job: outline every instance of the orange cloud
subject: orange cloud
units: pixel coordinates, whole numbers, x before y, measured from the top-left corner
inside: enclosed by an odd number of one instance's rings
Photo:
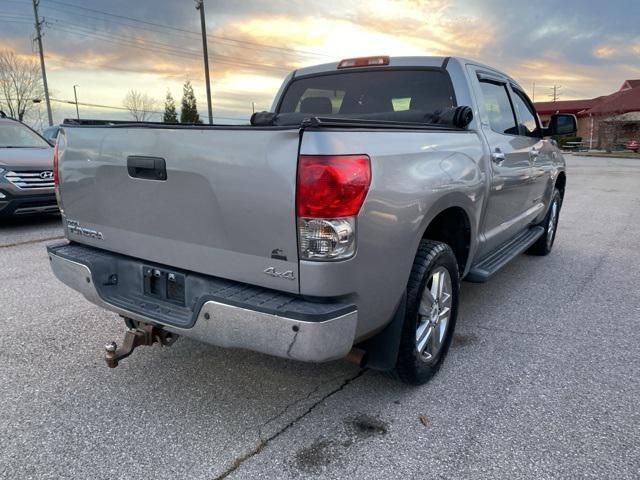
[[[601,58],[608,58],[612,56],[617,53],[616,49],[610,46],[603,46],[596,48],[593,52],[596,57]]]

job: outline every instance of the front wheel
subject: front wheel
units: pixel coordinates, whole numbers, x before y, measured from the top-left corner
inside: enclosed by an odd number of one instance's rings
[[[554,189],[548,213],[543,221],[540,225],[545,229],[545,233],[527,250],[528,254],[545,256],[551,252],[556,236],[560,211],[562,203],[562,197],[558,189]]]
[[[456,257],[449,246],[441,242],[422,240],[415,259],[407,286],[407,304],[395,374],[402,381],[409,384],[418,385],[425,383],[437,372],[448,350],[456,323],[459,289],[459,275]]]

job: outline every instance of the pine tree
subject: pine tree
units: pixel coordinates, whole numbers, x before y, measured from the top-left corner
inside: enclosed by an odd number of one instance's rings
[[[174,99],[168,90],[165,101],[165,109],[163,119],[163,123],[178,123],[177,113]]]
[[[196,100],[192,86],[190,81],[186,81],[183,88],[183,94],[181,107],[180,123],[190,123],[194,124],[198,123],[202,123],[198,114]]]

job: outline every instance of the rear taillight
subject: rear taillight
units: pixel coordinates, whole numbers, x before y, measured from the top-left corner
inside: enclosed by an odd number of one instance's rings
[[[345,217],[357,215],[367,193],[371,179],[369,156],[363,155],[318,156],[301,155],[299,159],[297,181],[297,191],[296,208],[298,217],[327,218]]]
[[[58,166],[58,143],[55,144],[53,155],[53,169],[54,187],[58,187],[59,183]]]
[[[59,161],[60,155],[64,155],[65,141],[65,136],[60,132],[57,138],[56,146],[54,146],[53,159],[53,169],[54,189],[56,197],[57,202],[61,213],[64,217],[64,211],[61,198],[59,185],[60,185],[60,171]],[[59,146],[62,144],[62,147]]]
[[[351,257],[355,252],[355,243],[356,217],[365,199],[371,180],[371,170],[369,157],[365,155],[343,155],[329,156],[301,155],[299,159],[297,181],[296,208],[298,224],[299,249],[301,258],[313,260],[338,260]]]

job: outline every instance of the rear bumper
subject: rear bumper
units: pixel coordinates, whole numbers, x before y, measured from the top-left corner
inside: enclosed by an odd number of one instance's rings
[[[242,348],[285,358],[311,362],[321,362],[342,358],[352,349],[358,318],[356,307],[340,302],[324,302],[308,301],[296,296],[188,272],[179,271],[186,276],[186,292],[197,291],[197,299],[188,299],[184,308],[144,296],[132,285],[141,284],[143,267],[150,263],[76,244],[51,244],[47,248],[53,272],[60,281],[83,294],[91,302],[125,317],[162,326],[172,332],[222,347]],[[179,315],[191,317],[183,322],[171,320]],[[110,281],[115,274],[119,286]]]

